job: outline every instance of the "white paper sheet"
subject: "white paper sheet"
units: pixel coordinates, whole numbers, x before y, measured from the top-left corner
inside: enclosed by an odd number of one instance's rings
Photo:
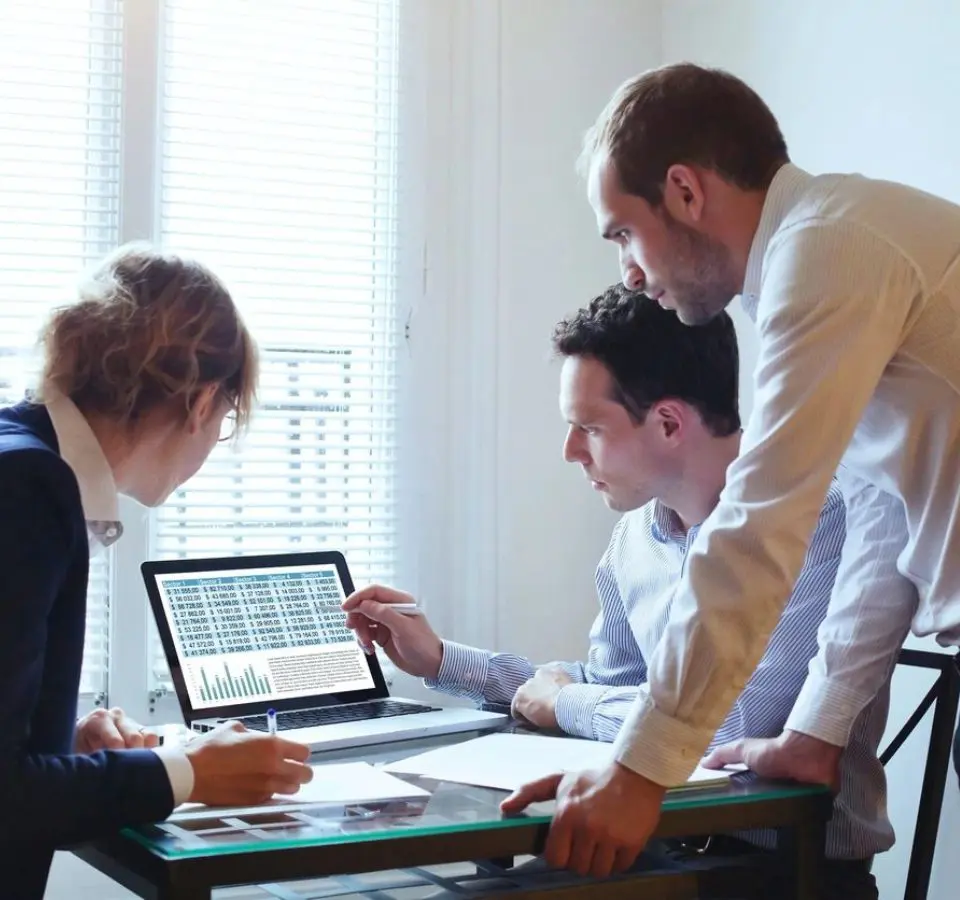
[[[312,781],[302,786],[297,794],[289,797],[292,802],[352,802],[375,801],[429,796],[429,791],[409,784],[366,762],[356,762],[343,764],[313,765],[314,777]]]
[[[580,739],[506,733],[498,733],[451,745],[387,764],[384,769],[389,772],[420,775],[433,779],[481,786],[512,791],[528,782],[561,771],[573,771],[604,766],[612,760],[613,748],[611,744]],[[731,770],[709,770],[698,767],[684,788],[701,787],[713,783],[723,783],[732,774]]]
[[[429,797],[428,791],[410,784],[364,762],[312,766],[314,773],[312,781],[303,785],[297,793],[292,795],[275,795],[274,799],[264,807],[247,807],[215,808],[196,803],[186,803],[177,808],[171,818],[175,820],[210,815],[236,815],[256,809],[296,806],[300,807],[317,803],[346,804]]]

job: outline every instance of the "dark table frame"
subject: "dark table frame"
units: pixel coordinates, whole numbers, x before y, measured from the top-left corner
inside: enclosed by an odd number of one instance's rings
[[[549,825],[533,821],[528,825],[394,837],[279,849],[168,859],[122,835],[72,849],[75,855],[145,900],[209,900],[212,888],[278,882],[454,862],[502,860],[541,852]],[[795,900],[815,900],[824,856],[826,824],[833,808],[830,792],[806,792],[770,799],[750,799],[749,791],[764,792],[762,783],[748,788],[743,802],[665,809],[655,837],[679,837],[760,828],[777,828],[785,873],[792,867],[797,874]],[[553,897],[559,900],[595,896],[609,898],[692,900],[708,889],[713,895],[748,896],[756,891],[749,870],[740,865],[702,871],[638,874],[604,882],[518,891],[509,895],[517,900],[528,897]]]

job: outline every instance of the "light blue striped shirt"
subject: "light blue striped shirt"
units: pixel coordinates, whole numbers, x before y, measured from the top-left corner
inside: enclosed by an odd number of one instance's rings
[[[676,514],[656,501],[621,517],[595,574],[600,610],[592,627],[587,662],[559,663],[575,682],[561,689],[556,706],[557,723],[570,735],[613,742],[637,695],[637,686],[648,681],[646,664],[661,638],[670,615],[674,593],[698,527],[684,533]],[[808,662],[817,654],[817,630],[826,613],[844,539],[845,510],[839,486],[833,482],[793,593],[759,664],[710,746],[748,737],[772,737],[780,734],[807,675]],[[886,815],[886,784],[876,753],[886,720],[887,691],[861,714],[841,762],[842,787],[828,831],[828,857],[840,859],[862,859],[892,847],[893,833]],[[494,653],[445,640],[442,664],[436,680],[427,685],[480,702],[509,704],[518,688],[535,673],[535,665],[521,656]],[[773,834],[752,832],[749,839],[772,847]]]

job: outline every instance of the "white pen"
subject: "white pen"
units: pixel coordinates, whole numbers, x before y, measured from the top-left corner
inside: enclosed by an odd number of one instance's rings
[[[277,732],[277,718],[275,709],[269,708],[266,713],[268,735],[276,736]]]
[[[417,603],[387,603],[383,605],[394,611],[407,615],[423,615]]]

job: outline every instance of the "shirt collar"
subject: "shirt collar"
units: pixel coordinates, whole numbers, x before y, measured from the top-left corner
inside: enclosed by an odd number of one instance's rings
[[[654,500],[651,530],[654,538],[661,543],[684,543],[687,539],[687,535],[677,513],[663,504],[658,500]]]
[[[66,396],[54,393],[45,399],[45,406],[56,434],[61,456],[73,471],[79,486],[84,515],[90,530],[105,547],[117,540],[122,532],[119,514],[118,494],[112,471],[97,438],[77,406]]]
[[[778,171],[768,189],[761,215],[748,258],[741,300],[743,306],[751,319],[755,319],[762,281],[763,266],[768,245],[784,220],[807,188],[813,176],[791,163],[786,163]]]

